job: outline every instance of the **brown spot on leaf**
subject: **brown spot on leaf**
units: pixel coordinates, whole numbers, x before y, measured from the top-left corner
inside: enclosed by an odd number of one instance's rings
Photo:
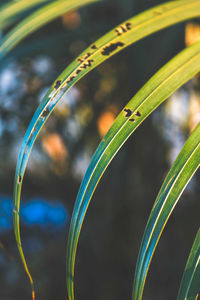
[[[43,118],[47,117],[49,113],[49,109],[47,106],[42,113],[41,116]]]
[[[77,61],[81,63],[84,61],[83,58],[78,58]]]
[[[20,184],[22,179],[21,175],[19,175],[18,178],[17,182],[19,183],[17,184]]]
[[[80,63],[84,62],[90,55],[91,57],[91,54],[93,53],[89,52],[84,55],[84,56],[77,59]]]
[[[92,46],[91,44],[91,49],[96,50],[97,48],[97,47],[94,43]]]
[[[55,89],[58,89],[59,88],[61,84],[61,80],[57,80],[54,86]]]
[[[135,116],[140,117],[141,115],[141,114],[138,110],[135,114]]]
[[[78,75],[81,71],[80,67],[79,69],[76,70],[76,75]]]
[[[72,75],[66,83],[68,84],[72,82],[75,78],[77,76]]]
[[[115,29],[115,30],[117,34],[118,35],[122,35],[122,34],[127,32],[127,31],[131,29],[131,24],[132,23],[128,22],[127,23],[120,26]]]
[[[102,55],[108,56],[109,55],[118,48],[121,47],[125,46],[124,45],[124,43],[122,42],[117,42],[115,43],[111,43],[103,48],[102,53],[101,51]]]
[[[126,109],[125,107],[124,111],[126,112],[125,118],[126,116],[127,118],[131,116],[132,113],[130,109]]]
[[[84,57],[84,59],[87,59],[91,54],[91,52],[90,52],[86,53],[86,55]]]
[[[86,69],[87,67],[91,67],[93,61],[94,63],[94,60],[92,59],[87,60],[86,62],[83,62],[85,63],[80,66],[81,69]]]
[[[126,23],[127,30],[130,30],[131,28],[131,23],[129,22]]]

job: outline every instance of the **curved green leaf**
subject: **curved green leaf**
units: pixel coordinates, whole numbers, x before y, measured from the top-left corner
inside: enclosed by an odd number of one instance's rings
[[[4,28],[12,23],[12,20],[16,18],[16,16],[27,10],[36,6],[39,4],[44,4],[44,1],[42,0],[28,0],[30,1],[24,0],[20,0],[16,1],[10,1],[6,4],[0,7],[0,30],[4,29]]]
[[[23,39],[28,35],[33,32],[37,29],[44,25],[66,12],[77,8],[90,3],[100,1],[98,0],[58,0],[46,5],[36,11],[21,22],[6,35],[1,42],[0,47],[0,60],[13,48]]]
[[[199,295],[200,289],[200,228],[199,228],[191,250],[189,256],[184,272],[181,283],[178,295],[177,300],[197,300]]]
[[[147,274],[153,254],[166,223],[179,199],[185,187],[199,166],[200,164],[200,122],[186,142],[176,160],[172,166],[160,190],[153,207],[147,223],[141,244],[136,267],[132,299],[137,300],[142,299],[142,294]]]
[[[15,233],[21,257],[27,271],[27,267],[21,246],[19,224],[19,213],[21,190],[24,174],[30,153],[37,136],[58,102],[67,91],[81,78],[95,67],[122,49],[148,35],[164,28],[190,18],[196,17],[200,15],[199,0],[183,0],[181,1],[174,1],[155,7],[128,20],[111,31],[101,38],[82,53],[78,59],[72,62],[56,80],[40,104],[33,117],[24,138],[21,148],[17,164],[14,189],[14,205],[16,208],[16,212],[14,215],[14,221]],[[190,78],[191,73],[189,71],[189,75],[186,80]]]
[[[85,215],[95,189],[101,177],[114,156],[131,134],[145,119],[157,107],[178,88],[200,70],[200,42],[183,51],[174,58],[155,74],[130,101],[119,115],[98,147],[92,159],[84,177],[78,193],[71,221],[68,240],[67,259],[67,278],[68,292],[71,299],[74,299],[73,284],[75,258],[77,245],[80,232]]]

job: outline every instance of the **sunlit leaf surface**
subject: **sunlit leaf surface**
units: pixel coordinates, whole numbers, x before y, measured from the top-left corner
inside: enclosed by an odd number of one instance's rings
[[[199,229],[194,242],[191,250],[189,256],[184,272],[181,283],[179,291],[177,300],[186,300],[184,299],[191,300],[197,300],[199,296],[200,288],[200,227]]]
[[[179,199],[185,187],[199,166],[200,164],[200,122],[188,139],[177,158],[170,170],[159,192],[147,223],[143,237],[137,261],[133,291],[133,299],[137,300],[142,299],[142,295],[146,277],[153,254],[166,223]]]

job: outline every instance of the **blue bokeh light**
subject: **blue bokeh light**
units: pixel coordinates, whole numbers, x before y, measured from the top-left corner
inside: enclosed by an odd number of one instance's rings
[[[69,217],[66,207],[60,202],[56,201],[49,201],[46,199],[40,198],[36,198],[28,201],[21,205],[20,213],[21,219],[22,224],[26,226],[38,226],[45,230],[49,230],[53,231],[62,229],[68,221]],[[12,198],[4,195],[0,195],[0,233],[4,233],[4,232],[13,229],[13,221],[12,219],[13,213],[12,214],[13,206]]]

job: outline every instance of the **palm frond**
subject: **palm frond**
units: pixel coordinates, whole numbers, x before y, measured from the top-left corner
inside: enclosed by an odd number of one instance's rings
[[[142,294],[147,274],[153,254],[166,223],[179,199],[184,189],[191,178],[200,165],[200,122],[186,142],[176,160],[172,166],[160,190],[153,207],[147,223],[141,244],[136,267],[132,299],[138,300],[142,298]]]
[[[161,104],[165,100],[179,87],[188,80],[194,76],[200,69],[200,43],[197,44],[185,50],[174,58],[156,73],[132,99],[119,115],[98,147],[92,159],[81,184],[75,204],[70,227],[68,240],[67,261],[67,280],[69,296],[74,300],[73,287],[74,267],[77,244],[80,232],[86,212],[92,196],[100,179],[110,162],[134,130],[145,120],[147,116]]]
[[[199,295],[200,289],[200,227],[199,229],[196,236],[191,250],[188,259],[184,272],[181,283],[178,295],[177,300],[186,300],[184,299],[191,300],[197,300]]]
[[[17,164],[14,189],[14,208],[16,212],[14,215],[14,223],[16,239],[18,243],[19,252],[26,270],[28,271],[21,244],[19,225],[19,212],[21,191],[24,174],[30,153],[37,136],[58,102],[67,91],[81,78],[95,67],[113,55],[126,47],[132,43],[137,41],[150,34],[169,26],[177,23],[200,15],[199,0],[183,0],[170,2],[153,8],[130,19],[120,25],[101,38],[82,53],[79,58],[71,63],[57,79],[51,87],[36,111],[25,135],[21,148]],[[176,70],[177,66],[175,62],[174,69],[178,74],[182,74],[182,67],[185,71],[177,86],[177,88],[195,74],[199,70],[198,65],[199,57],[194,49],[199,49],[199,45],[189,49],[180,56],[183,66]],[[138,118],[134,124],[138,126],[138,120],[142,120],[145,115],[145,110],[142,119]],[[130,127],[133,121],[127,123],[126,127]],[[124,117],[125,111],[120,115]],[[167,96],[170,94],[165,91]],[[184,56],[186,60],[184,65]],[[188,76],[185,72],[188,71]]]
[[[27,36],[45,24],[53,20],[64,13],[69,11],[80,7],[87,4],[99,1],[100,0],[58,0],[46,5],[39,9],[35,12],[30,15],[15,27],[5,36],[1,42],[0,47],[0,60],[12,49],[22,40]]]
[[[13,20],[15,20],[17,16],[21,15],[24,12],[30,9],[39,5],[40,4],[44,4],[44,1],[42,0],[28,0],[30,1],[24,0],[20,0],[16,1],[10,1],[2,6],[0,8],[0,30],[1,30],[8,26],[12,24]]]

